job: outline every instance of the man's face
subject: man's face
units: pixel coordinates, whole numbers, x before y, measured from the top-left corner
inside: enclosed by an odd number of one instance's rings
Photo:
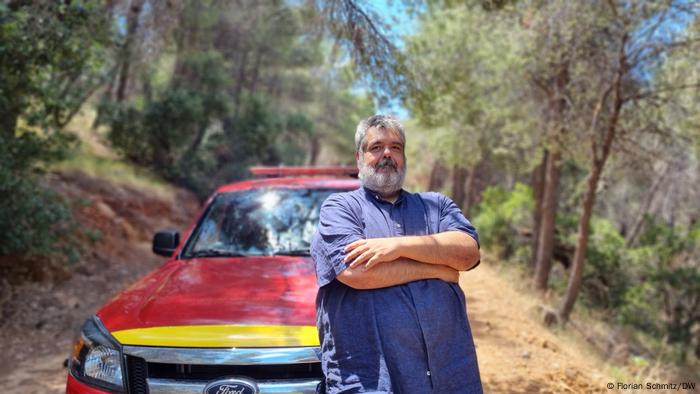
[[[362,153],[356,152],[356,158],[358,163],[359,175],[363,185],[382,194],[392,194],[402,188],[406,170],[404,147],[399,131],[373,127],[367,130],[364,141]]]

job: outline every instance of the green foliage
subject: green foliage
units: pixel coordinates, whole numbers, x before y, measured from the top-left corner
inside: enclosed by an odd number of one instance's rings
[[[233,123],[230,128],[223,129],[226,141],[232,148],[232,157],[251,158],[256,157],[261,164],[275,164],[277,156],[273,142],[282,129],[282,120],[278,113],[273,110],[271,103],[258,96],[250,96],[245,101],[242,112],[237,122]]]
[[[285,132],[281,134],[277,140],[276,148],[280,158],[284,158],[282,161],[289,165],[302,165],[305,163],[307,154],[306,147],[299,143],[314,137],[317,133],[314,123],[307,114],[300,112],[289,114],[286,118],[284,128]]]
[[[187,186],[198,192],[203,188],[211,188],[209,182],[197,181],[212,179],[205,175],[210,168],[200,156],[199,148],[205,141],[207,131],[213,123],[229,112],[233,101],[227,93],[227,87],[230,83],[225,61],[217,51],[191,52],[188,57],[182,60],[183,74],[177,75],[161,91],[154,93],[155,97],[146,97],[142,103],[137,100],[125,102],[113,102],[105,99],[100,105],[100,122],[109,124],[110,129],[108,137],[113,147],[125,157],[138,164],[151,167],[167,178]]]
[[[70,211],[58,196],[45,190],[39,186],[34,177],[28,174],[26,168],[20,167],[17,172],[17,164],[24,165],[25,158],[15,160],[17,154],[22,155],[25,150],[9,151],[14,146],[7,144],[0,137],[0,207],[0,255],[21,254],[39,254],[48,255],[57,252],[54,248],[61,240],[70,222]],[[32,149],[34,141],[23,141],[22,147]]]
[[[531,144],[529,131],[533,128],[532,118],[527,116],[528,104],[519,97],[527,85],[522,83],[526,76],[520,73],[523,58],[518,56],[519,46],[525,42],[520,26],[510,13],[488,13],[479,6],[460,5],[444,9],[435,8],[424,14],[419,31],[407,40],[405,71],[411,82],[403,99],[405,104],[434,138],[429,139],[429,147],[447,167],[459,166],[471,169],[484,159],[508,166],[516,156],[517,166],[511,166],[514,172],[522,169],[523,158],[518,158],[521,149]]]
[[[103,44],[106,40],[106,24],[98,4],[78,2],[67,4],[59,2],[31,2],[20,5],[10,6],[5,3],[0,4],[0,60],[0,112],[4,133],[12,133],[20,116],[32,126],[52,127],[65,125],[79,107],[95,89],[103,76],[102,71],[106,57]]]
[[[647,217],[646,229],[637,246],[626,252],[626,263],[629,267],[625,272],[627,280],[630,284],[625,295],[625,301],[620,308],[620,321],[642,328],[648,332],[664,337],[670,343],[690,344],[696,339],[693,335],[694,326],[700,323],[700,267],[697,262],[700,255],[700,240],[697,235],[700,224],[690,228],[674,227],[659,223],[651,217]],[[679,353],[681,360],[686,356],[687,348]],[[696,342],[695,346],[700,346],[700,342]]]
[[[512,191],[508,192],[497,186],[487,188],[482,195],[482,200],[476,208],[476,214],[474,218],[474,222],[479,231],[480,241],[483,246],[498,253],[503,258],[511,258],[517,250],[527,246],[521,231],[531,226],[532,216],[531,212],[535,208],[531,188],[521,183],[517,183]]]
[[[697,339],[693,337],[694,327],[700,323],[700,268],[697,263],[700,252],[700,224],[687,228],[669,226],[661,223],[651,217],[647,217],[643,233],[635,247],[627,247],[624,238],[613,222],[600,217],[593,217],[591,223],[582,290],[582,300],[590,307],[607,310],[611,318],[621,323],[635,327],[670,343],[685,344],[678,348],[677,361],[685,360],[689,345],[698,345]],[[482,246],[498,253],[501,258],[517,260],[520,255],[526,255],[529,248],[529,238],[522,236],[523,230],[531,226],[531,216],[533,201],[530,188],[518,183],[510,193],[497,186],[488,187],[482,195],[482,201],[476,208],[474,222],[479,231]],[[575,243],[576,227],[575,215],[559,215],[557,222],[559,243],[570,246]],[[560,288],[554,283],[554,288]]]
[[[138,45],[129,52],[119,51],[120,62],[131,67],[129,90],[125,97],[114,97],[107,91],[99,109],[99,122],[109,126],[108,138],[114,148],[131,162],[151,168],[167,179],[192,190],[203,198],[218,185],[247,177],[249,166],[259,164],[273,165],[315,163],[322,146],[327,145],[332,149],[342,141],[344,150],[351,151],[352,137],[338,131],[352,130],[357,119],[354,112],[359,108],[365,109],[367,100],[350,92],[355,78],[346,78],[345,68],[332,63],[337,60],[328,54],[333,50],[308,26],[313,17],[309,5],[270,2],[237,4],[185,1],[178,17],[180,23],[173,29],[176,53],[162,54],[152,67],[140,64],[134,54],[139,52]],[[163,68],[171,68],[172,74],[163,73]]]
[[[66,234],[71,225],[70,211],[58,196],[45,190],[39,185],[37,175],[41,166],[61,158],[74,140],[60,131],[100,83],[105,59],[103,51],[107,29],[99,4],[78,2],[18,2],[8,4],[4,2],[0,4],[0,113],[0,238],[0,254],[55,254],[76,255],[69,238]]]
[[[658,321],[659,310],[661,306],[659,300],[654,298],[656,291],[653,284],[646,282],[630,288],[625,292],[623,301],[620,305],[619,309],[620,313],[619,318],[621,322],[637,327],[653,335],[662,335]]]
[[[667,342],[681,344],[677,356],[677,361],[685,360],[689,344],[699,345],[693,335],[693,327],[700,323],[700,267],[697,263],[700,250],[699,225],[689,228],[666,225],[651,217],[646,217],[645,230],[634,247],[627,247],[623,237],[612,222],[600,217],[593,217],[591,224],[582,289],[582,299],[589,307],[605,309],[609,312],[611,318],[623,324],[630,325]],[[558,224],[569,236],[563,240],[570,245],[575,242],[575,220],[567,220],[567,214],[558,219]]]
[[[145,103],[141,105],[137,102],[119,102],[103,101],[100,106],[100,121],[111,125],[108,137],[115,149],[134,162],[157,168],[167,176],[183,155],[192,154],[185,149],[193,144],[201,144],[204,132],[215,118],[226,113],[231,105],[230,100],[226,93],[226,87],[229,82],[223,59],[218,53],[211,51],[203,53],[194,53],[184,61],[183,67],[191,72],[191,76],[180,76],[154,98],[146,98]]]
[[[240,179],[246,176],[248,167],[253,164],[279,164],[279,154],[274,142],[284,126],[284,120],[279,113],[275,112],[270,103],[261,97],[257,96],[246,96],[243,101],[238,119],[229,121],[225,124],[222,134],[213,136],[207,148],[215,152],[217,170],[224,179]]]
[[[588,264],[584,267],[584,281],[583,297],[589,304],[605,308],[614,308],[620,306],[623,302],[629,282],[625,265],[625,241],[613,223],[608,220],[598,217],[592,217],[586,254],[586,260]],[[577,233],[572,229],[571,236]],[[576,241],[570,238],[573,246]]]

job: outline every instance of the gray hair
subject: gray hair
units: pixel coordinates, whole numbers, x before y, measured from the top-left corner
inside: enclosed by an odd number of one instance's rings
[[[362,153],[363,151],[363,146],[367,130],[373,127],[386,130],[394,130],[399,132],[402,143],[405,145],[406,141],[404,127],[394,116],[377,114],[363,120],[358,124],[355,135],[355,143],[356,151]]]

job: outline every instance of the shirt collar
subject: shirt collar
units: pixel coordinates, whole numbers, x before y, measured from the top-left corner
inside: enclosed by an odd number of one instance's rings
[[[390,204],[392,204],[391,202],[382,199],[382,197],[376,192],[364,186],[362,186],[368,199],[375,200],[375,201]],[[399,195],[397,199],[393,204],[394,205],[397,205],[402,202],[405,192],[403,188],[399,191]]]

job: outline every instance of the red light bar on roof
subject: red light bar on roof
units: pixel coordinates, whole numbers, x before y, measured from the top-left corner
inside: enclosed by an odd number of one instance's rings
[[[256,167],[251,167],[250,171],[254,176],[269,177],[302,176],[346,176],[357,177],[358,171],[357,167],[347,166],[310,167],[274,167],[258,166]]]

